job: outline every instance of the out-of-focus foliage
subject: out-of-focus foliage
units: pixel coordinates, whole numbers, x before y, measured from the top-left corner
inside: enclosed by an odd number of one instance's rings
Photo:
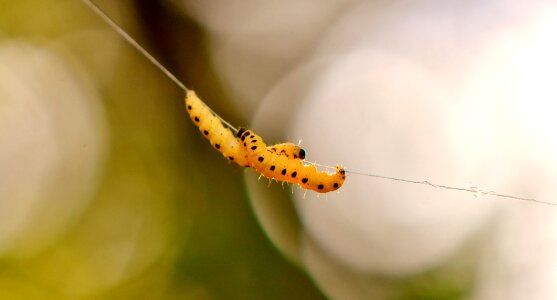
[[[244,193],[241,170],[222,159],[198,133],[185,114],[182,92],[78,0],[23,1],[0,1],[0,182],[0,299],[321,299],[321,295],[305,275],[289,263],[273,248],[255,222]],[[190,86],[195,87],[212,106],[229,119],[240,120],[220,92],[204,53],[203,31],[169,6],[158,6],[154,1],[98,1],[99,5],[173,70]]]

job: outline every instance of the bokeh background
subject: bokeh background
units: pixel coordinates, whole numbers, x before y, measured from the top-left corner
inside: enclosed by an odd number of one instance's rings
[[[290,186],[272,183],[227,162],[208,144],[189,120],[183,107],[183,92],[78,0],[0,0],[0,299],[532,299],[557,299],[557,207],[471,194],[350,174],[341,191],[322,196]],[[302,140],[308,159],[329,165],[342,164],[351,170],[464,187],[473,187],[557,203],[557,108],[557,3],[553,1],[438,1],[291,0],[279,1],[231,0],[119,1],[96,0],[101,7],[211,107],[232,124],[254,128],[270,143]]]

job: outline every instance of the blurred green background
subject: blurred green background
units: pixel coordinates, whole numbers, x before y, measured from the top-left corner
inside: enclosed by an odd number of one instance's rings
[[[78,0],[0,0],[0,60],[3,66],[0,105],[0,140],[4,165],[0,171],[0,217],[0,295],[0,299],[317,299],[324,298],[305,273],[285,259],[273,246],[259,227],[249,205],[243,181],[243,170],[226,162],[204,139],[190,122],[183,107],[183,92]],[[157,1],[99,1],[98,4],[188,86],[195,89],[210,106],[233,124],[245,125],[220,88],[207,56],[204,32],[197,25],[167,3],[163,5]],[[30,167],[31,157],[45,163],[40,172]]]

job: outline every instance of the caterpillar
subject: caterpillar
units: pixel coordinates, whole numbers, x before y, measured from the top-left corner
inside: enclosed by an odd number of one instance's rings
[[[302,188],[312,190],[321,193],[325,193],[336,190],[342,186],[345,180],[345,171],[342,167],[337,165],[335,173],[319,172],[314,165],[304,165],[302,159],[296,159],[271,151],[263,141],[261,137],[249,130],[241,129],[237,135],[240,139],[245,147],[247,154],[247,158],[251,167],[264,176],[268,178],[300,185]]]
[[[303,188],[313,190],[317,192],[324,193],[336,190],[341,187],[345,179],[345,170],[337,165],[335,174],[330,174],[326,172],[318,172],[315,166],[302,164],[305,157],[305,150],[291,143],[284,143],[271,146],[267,146],[260,137],[251,131],[241,128],[236,136],[228,128],[224,126],[220,120],[199,98],[194,91],[187,90],[185,100],[186,110],[194,123],[200,131],[223,156],[241,166],[254,168],[258,172],[271,179],[297,184]]]

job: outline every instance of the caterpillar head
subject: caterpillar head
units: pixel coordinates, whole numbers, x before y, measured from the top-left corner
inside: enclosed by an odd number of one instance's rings
[[[303,160],[304,158],[305,160],[305,150],[302,148],[300,148],[298,153],[298,157]]]

